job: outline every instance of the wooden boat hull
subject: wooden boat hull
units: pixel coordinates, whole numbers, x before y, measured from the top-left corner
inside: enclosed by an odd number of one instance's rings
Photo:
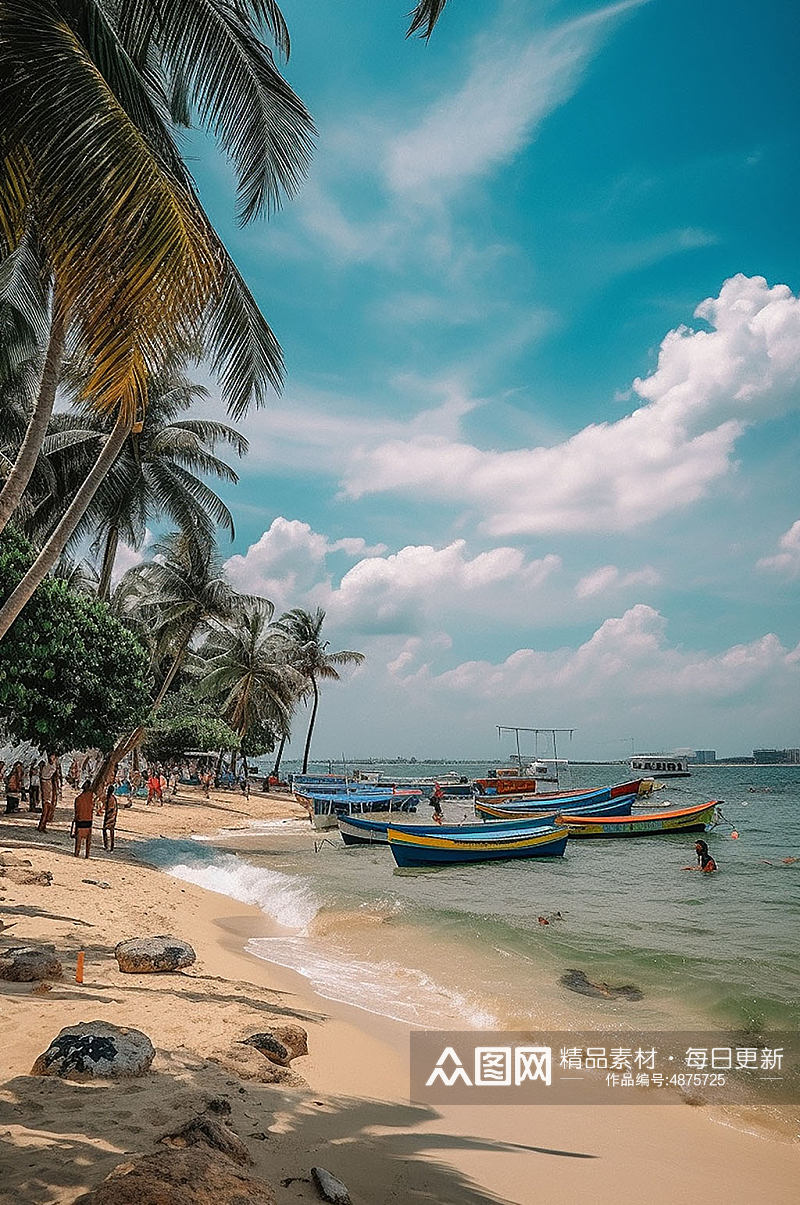
[[[476,804],[476,813],[487,820],[508,821],[519,818],[532,818],[538,816],[553,816],[567,810],[571,814],[579,815],[584,813],[601,816],[630,816],[636,796],[632,794],[611,800],[599,801],[592,799],[588,801],[574,800],[566,801],[559,807],[545,805],[543,809],[532,802],[525,808],[517,806],[512,808],[503,804]]]
[[[537,778],[517,776],[501,777],[481,778],[473,780],[473,786],[479,788],[481,792],[490,792],[494,795],[503,795],[524,792],[535,792],[537,784]]]
[[[688,832],[703,832],[714,821],[716,801],[706,804],[654,814],[625,817],[612,817],[599,815],[565,814],[560,817],[568,829],[570,837],[583,838],[638,837],[663,833]]]
[[[495,834],[489,839],[444,837],[437,835],[416,834],[391,828],[388,831],[389,846],[399,867],[422,867],[434,865],[458,865],[477,862],[515,860],[520,858],[563,857],[569,835],[566,828],[548,828],[543,831],[521,834],[505,829],[505,835]]]
[[[529,831],[552,824],[553,813],[543,813],[539,816],[519,817],[494,824],[484,822],[456,825],[419,824],[408,825],[400,823],[395,819],[377,819],[344,815],[338,817],[339,830],[346,845],[388,844],[388,829],[430,835],[457,836],[475,835],[484,837],[494,829],[500,830]]]
[[[494,792],[475,795],[476,803],[496,804],[506,807],[546,807],[574,800],[584,802],[591,800],[599,802],[631,794],[635,795],[641,791],[649,793],[648,780],[636,779],[623,783],[607,786],[583,788],[565,789],[549,792],[504,792],[501,801]]]

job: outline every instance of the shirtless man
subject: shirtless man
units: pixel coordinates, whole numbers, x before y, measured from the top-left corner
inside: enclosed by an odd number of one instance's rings
[[[75,846],[73,855],[79,857],[81,845],[85,843],[85,856],[88,860],[90,853],[91,836],[95,802],[90,781],[86,779],[80,794],[75,798],[74,805]]]

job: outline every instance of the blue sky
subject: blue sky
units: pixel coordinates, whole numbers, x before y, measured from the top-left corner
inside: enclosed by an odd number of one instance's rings
[[[430,43],[404,40],[404,4],[292,3],[283,6],[294,41],[287,76],[316,117],[320,144],[304,190],[268,222],[237,229],[229,170],[201,139],[191,147],[202,196],[283,344],[289,373],[284,396],[243,424],[253,447],[229,500],[238,524],[228,566],[232,581],[286,606],[325,606],[333,647],[364,650],[365,666],[325,692],[315,742],[317,756],[407,753],[489,757],[498,750],[495,724],[574,726],[573,756],[615,756],[639,749],[714,748],[723,756],[763,745],[800,746],[798,403],[800,392],[797,23],[793,6],[778,0],[642,0],[614,4],[450,1]]]

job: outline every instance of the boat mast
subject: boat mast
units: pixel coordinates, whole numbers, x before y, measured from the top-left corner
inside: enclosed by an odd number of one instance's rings
[[[497,725],[498,736],[500,740],[504,731],[514,732],[516,737],[517,757],[520,774],[522,767],[522,761],[520,751],[520,732],[530,732],[535,734],[536,747],[538,751],[538,738],[540,733],[550,733],[553,742],[556,782],[559,783],[559,766],[557,748],[557,734],[568,734],[571,740],[575,729],[573,728],[547,728],[512,726],[505,726]]]

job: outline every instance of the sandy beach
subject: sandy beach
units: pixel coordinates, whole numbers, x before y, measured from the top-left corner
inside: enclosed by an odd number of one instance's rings
[[[199,835],[303,813],[286,796],[214,794],[208,800],[186,789],[163,808],[136,807],[120,811],[115,854],[104,854],[99,836],[90,861],[72,858],[66,807],[46,836],[36,832],[34,818],[7,816],[0,821],[0,851],[8,860],[29,859],[31,871],[50,871],[52,884],[22,884],[0,876],[0,917],[9,928],[0,939],[3,947],[28,941],[54,944],[65,970],[46,990],[28,983],[2,983],[2,1086],[0,1090],[0,1198],[5,1202],[71,1202],[99,1184],[120,1162],[164,1148],[159,1141],[204,1109],[209,1099],[226,1097],[231,1106],[229,1125],[244,1142],[253,1161],[251,1172],[271,1184],[281,1205],[320,1199],[308,1175],[313,1164],[327,1168],[348,1186],[354,1205],[382,1202],[513,1203],[710,1202],[795,1201],[800,1152],[796,1143],[723,1123],[703,1109],[681,1106],[424,1108],[408,1104],[408,1027],[317,995],[301,976],[244,952],[246,940],[267,931],[260,910],[176,879],[137,859],[137,847],[154,838]],[[29,1075],[35,1060],[64,1025],[100,1019],[144,1031],[157,1049],[150,1073],[137,1079],[86,1084]],[[172,934],[191,943],[198,961],[179,974],[121,974],[113,954],[117,941],[154,934]],[[252,1034],[290,1023],[307,1029],[309,1054],[280,1069],[241,1041]],[[74,982],[78,952],[85,955],[83,984]]]

